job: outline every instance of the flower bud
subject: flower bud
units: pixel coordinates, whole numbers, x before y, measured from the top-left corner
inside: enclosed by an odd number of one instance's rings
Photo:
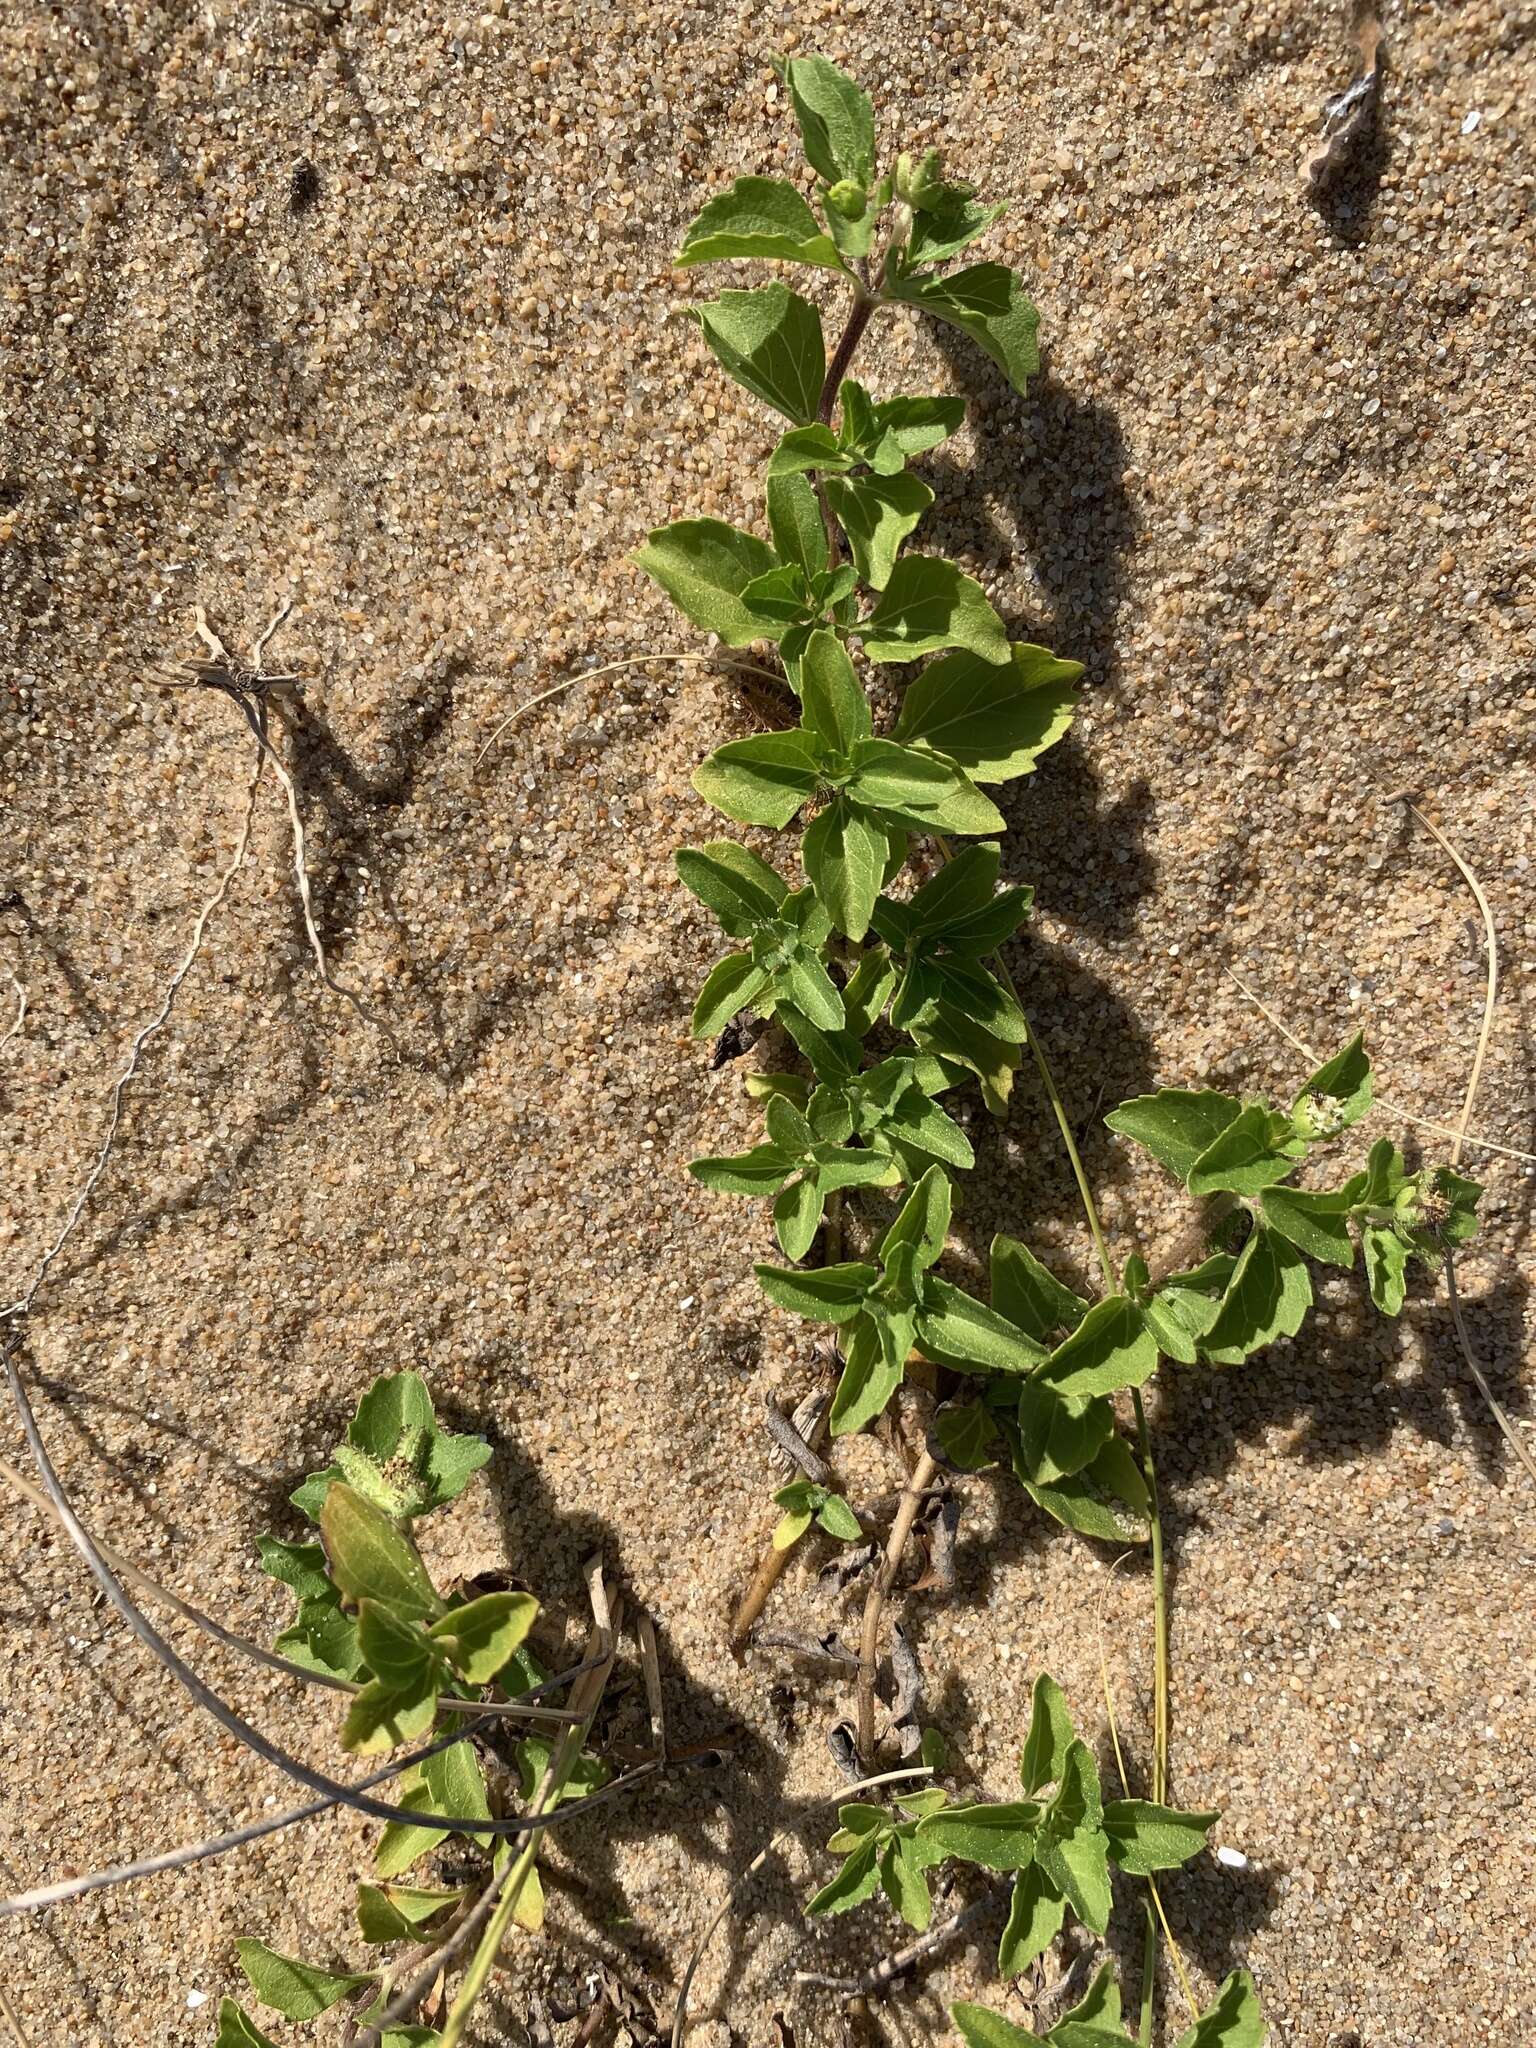
[[[867,209],[868,197],[865,187],[856,180],[843,179],[829,187],[824,196],[828,207],[842,218],[849,221],[856,221],[862,218]]]
[[[896,173],[896,196],[917,211],[928,210],[944,188],[940,150],[929,149],[915,167],[910,155],[904,152],[899,156]]]

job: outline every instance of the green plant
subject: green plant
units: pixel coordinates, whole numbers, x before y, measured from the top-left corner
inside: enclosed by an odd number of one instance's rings
[[[514,1801],[533,1814],[596,1793],[608,1770],[569,1739],[581,1716],[531,1705],[531,1697],[550,1680],[525,1640],[540,1610],[531,1594],[514,1590],[438,1592],[412,1539],[414,1521],[455,1499],[492,1454],[484,1441],[441,1429],[423,1379],[409,1371],[378,1378],[364,1396],[330,1463],[296,1489],[291,1500],[318,1528],[318,1542],[257,1538],[262,1568],[295,1594],[298,1613],[276,1639],[275,1649],[349,1696],[338,1740],[353,1755],[374,1756],[417,1743],[426,1751],[401,1773],[401,1805],[411,1817],[386,1824],[375,1848],[375,1881],[358,1886],[358,1933],[368,1947],[448,1950],[494,1889],[511,1922],[533,1932],[542,1925],[544,1905],[534,1830],[526,1843],[474,1833]],[[350,1999],[353,2024],[388,2048],[412,2048],[450,2038],[405,2017],[421,1993],[400,1995],[398,1960],[359,1970],[335,1970],[280,1955],[256,1940],[241,1940],[236,1952],[258,2004],[303,2023]],[[511,1710],[530,1720],[546,1713],[556,1732],[517,1732],[503,1770],[488,1778],[485,1752],[455,1737],[468,1723]],[[219,2016],[218,2048],[251,2048],[269,2039],[232,1998],[223,2000]],[[424,1882],[410,1873],[456,1833],[467,1847],[452,1882]]]
[[[944,1463],[964,1471],[1004,1461],[1037,1507],[1088,1537],[1151,1542],[1156,1609],[1155,1802],[1102,1805],[1089,1752],[1050,1733],[1066,1710],[1043,1679],[1030,1743],[1049,1742],[1052,1771],[1026,1762],[1026,1791],[1060,1780],[1052,1802],[957,1811],[936,1791],[848,1809],[835,1843],[846,1861],[811,1910],[844,1910],[880,1888],[914,1926],[927,1918],[929,1863],[1005,1837],[1017,1878],[1004,1967],[1040,1951],[1068,1906],[1102,1933],[1111,1860],[1143,1875],[1194,1852],[1210,1819],[1165,1808],[1168,1678],[1165,1586],[1155,1464],[1140,1390],[1164,1362],[1232,1366],[1299,1328],[1313,1297],[1308,1260],[1350,1266],[1359,1232],[1374,1300],[1389,1314],[1402,1308],[1405,1267],[1469,1236],[1479,1189],[1449,1170],[1411,1176],[1388,1140],[1336,1188],[1296,1188],[1292,1177],[1371,1107],[1370,1068],[1358,1039],[1312,1076],[1288,1112],[1214,1091],[1165,1090],[1121,1105],[1107,1120],[1174,1171],[1221,1242],[1201,1263],[1156,1280],[1138,1255],[1117,1275],[1050,1068],[998,954],[1030,912],[1030,890],[999,887],[1001,814],[986,789],[1027,774],[1069,727],[1080,666],[1010,639],[984,588],[954,562],[904,551],[933,494],[907,464],[957,430],[964,412],[953,397],[874,396],[848,372],[874,314],[906,305],[962,329],[1022,392],[1036,365],[1036,315],[1017,276],[997,263],[950,266],[1003,212],[943,175],[937,151],[878,176],[872,104],[852,79],[815,56],[782,65],[822,212],[786,181],[746,176],[710,200],[685,234],[677,263],[769,259],[836,276],[853,301],[829,359],[818,305],[782,283],[725,292],[694,311],[705,342],[728,374],[790,422],[766,459],[765,538],[714,519],[686,519],[653,531],[634,557],[692,621],[731,648],[770,643],[799,704],[797,724],[721,744],[697,770],[693,786],[723,816],[764,836],[755,847],[721,839],[677,854],[678,874],[739,945],[709,973],[692,1018],[695,1036],[712,1037],[746,1009],[781,1026],[804,1066],[753,1077],[766,1135],[746,1153],[694,1162],[696,1178],[731,1194],[771,1198],[780,1251],[800,1263],[823,1237],[822,1263],[755,1267],[772,1304],[837,1330],[843,1363],[829,1418],[834,1438],[869,1426],[911,1370],[948,1387],[865,1609],[859,1688],[859,1752],[872,1760],[878,1622],[920,1494]],[[987,1302],[943,1275],[955,1173],[975,1163],[963,1129],[934,1099],[973,1077],[994,1114],[1004,1115],[1024,1050],[1032,1056],[1070,1158],[1103,1269],[1104,1293],[1090,1304],[1009,1235],[993,1240]],[[1190,2045],[1258,2039],[1253,1986],[1237,1977],[1186,2039]],[[1051,2038],[1081,2047],[1121,2040],[1118,1994],[1102,1980]],[[853,655],[897,675],[900,709],[881,731]],[[1033,2038],[972,2008],[961,2024],[977,2042]],[[1150,2039],[1157,1930],[1149,1908],[1141,2039]],[[798,817],[801,882],[780,872],[780,836]],[[774,1536],[780,1546],[811,1526],[803,1502]],[[893,1216],[872,1206],[898,1184],[909,1190]],[[1134,1448],[1115,1403],[1129,1396]],[[774,1579],[760,1571],[743,1615]]]

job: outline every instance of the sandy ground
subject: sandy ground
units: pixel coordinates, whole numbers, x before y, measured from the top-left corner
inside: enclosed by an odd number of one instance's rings
[[[1013,799],[1009,866],[1040,892],[1016,968],[1080,1123],[1117,1249],[1167,1241],[1181,1212],[1094,1113],[1157,1080],[1293,1089],[1305,1067],[1223,972],[1228,960],[1308,1044],[1367,1030],[1388,1098],[1425,1117],[1456,1116],[1476,1036],[1485,962],[1468,890],[1391,793],[1416,791],[1485,880],[1506,975],[1474,1129],[1530,1150],[1533,90],[1528,6],[1393,8],[1383,144],[1330,214],[1304,201],[1296,170],[1352,60],[1323,4],[709,7],[495,2],[495,11],[62,2],[6,13],[0,247],[3,949],[30,1002],[1,1057],[0,1295],[24,1282],[99,1142],[107,1085],[235,839],[249,759],[231,706],[159,687],[201,601],[234,645],[295,601],[271,656],[311,677],[290,749],[311,834],[316,907],[338,973],[390,1012],[406,1058],[318,984],[298,920],[283,810],[269,782],[246,864],[134,1100],[114,1162],[30,1329],[44,1428],[93,1524],[240,1629],[266,1634],[284,1606],[251,1552],[375,1372],[411,1364],[499,1454],[440,1538],[450,1559],[509,1562],[577,1636],[581,1557],[595,1545],[659,1622],[676,1738],[729,1745],[722,1772],[682,1777],[563,1840],[548,1936],[509,1977],[480,2038],[519,2041],[532,1987],[607,1957],[666,2010],[695,1929],[776,1823],[793,1832],[699,1980],[700,2041],[766,2044],[782,2009],[807,2043],[948,2041],[947,1999],[987,1984],[987,1946],[961,1944],[864,2029],[790,1982],[794,1968],[860,1970],[898,1937],[881,1910],[812,1932],[795,1904],[824,1875],[825,1732],[845,1694],[778,1655],[736,1667],[722,1620],[764,1526],[763,1386],[810,1384],[809,1332],[765,1313],[749,1274],[767,1219],[691,1184],[683,1162],[748,1137],[738,1068],[709,1078],[685,1017],[716,940],[670,876],[672,847],[711,828],[688,772],[751,714],[710,665],[641,668],[569,691],[476,757],[503,714],[580,666],[697,643],[623,558],[645,527],[691,511],[752,520],[769,427],[671,310],[706,287],[667,268],[679,230],[712,180],[795,161],[766,54],[820,47],[876,87],[887,145],[940,143],[1012,212],[992,246],[1034,280],[1049,363],[1028,402],[893,314],[860,359],[877,389],[962,388],[980,423],[923,465],[940,496],[926,536],[984,577],[1011,623],[1087,663],[1092,689],[1074,736]],[[1175,1796],[1216,1808],[1244,1871],[1205,1859],[1164,1893],[1200,1987],[1246,1960],[1280,2042],[1310,2048],[1536,2040],[1530,1599],[1534,1499],[1478,1401],[1432,1288],[1389,1327],[1336,1275],[1312,1330],[1237,1373],[1174,1374],[1153,1402],[1175,1560]],[[217,1831],[288,1798],[149,1670],[51,1530],[6,1501],[0,1880],[6,1890]],[[239,1932],[342,1957],[370,1830],[332,1820],[191,1873],[100,1895],[6,1930],[2,1978],[31,2042],[207,2044]],[[1034,1672],[1049,1663],[1100,1742],[1102,1641],[1135,1774],[1148,1759],[1150,1586],[984,1481],[970,1489],[954,1602],[908,1601],[933,1703],[972,1784],[1006,1793]],[[1069,1184],[1034,1090],[1023,1084],[1006,1129],[989,1128],[953,1250],[961,1274],[999,1222],[1088,1273]],[[1528,1308],[1527,1168],[1469,1152],[1488,1180],[1486,1232],[1461,1269],[1473,1342],[1517,1417]],[[198,1658],[280,1739],[330,1761],[330,1710],[203,1647]],[[790,1576],[775,1618],[825,1626],[808,1577]],[[1127,1899],[1110,1935],[1133,1983],[1139,1924]],[[889,1456],[868,1443],[849,1464],[865,1486],[890,1484]]]

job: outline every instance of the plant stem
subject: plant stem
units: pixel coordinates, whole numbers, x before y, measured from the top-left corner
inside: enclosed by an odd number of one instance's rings
[[[1145,1921],[1143,1952],[1143,1970],[1140,1995],[1138,2038],[1139,2048],[1151,2048],[1155,2014],[1155,1997],[1158,1960],[1158,1926],[1151,1899],[1148,1895],[1143,1902]]]
[[[843,331],[827,369],[820,397],[817,416],[820,423],[830,425],[839,389],[878,301],[859,286]]]
[[[507,1879],[495,1911],[473,1957],[449,2013],[441,2037],[441,2048],[458,2048],[475,2005],[484,1988],[512,1922],[520,1895],[536,1860],[542,1838],[542,1829],[534,1829],[528,1836]],[[612,1616],[599,1624],[598,1648],[607,1651],[603,1661],[572,1692],[572,1706],[583,1716],[579,1724],[566,1730],[536,1792],[530,1811],[542,1815],[559,1802],[586,1740],[613,1663],[620,1604],[615,1599]]]
[[[860,1662],[857,1685],[857,1747],[860,1756],[868,1760],[873,1752],[875,1688],[880,1622],[883,1605],[896,1580],[905,1546],[926,1492],[938,1469],[934,1458],[925,1450],[912,1472],[903,1491],[882,1563],[866,1600],[861,1631]]]
[[[1138,1435],[1138,1448],[1149,1495],[1149,1511],[1154,1602],[1154,1763],[1153,1798],[1159,1805],[1166,1802],[1169,1740],[1169,1644],[1165,1557],[1156,1468],[1141,1390],[1133,1388],[1133,1403]]]

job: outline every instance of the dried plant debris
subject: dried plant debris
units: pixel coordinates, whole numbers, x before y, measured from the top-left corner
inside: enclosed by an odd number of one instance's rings
[[[1354,26],[1354,41],[1359,54],[1359,71],[1346,89],[1325,103],[1321,138],[1303,165],[1303,183],[1313,197],[1327,193],[1357,163],[1360,150],[1375,129],[1379,113],[1383,54],[1381,25],[1373,12],[1358,12]]]

